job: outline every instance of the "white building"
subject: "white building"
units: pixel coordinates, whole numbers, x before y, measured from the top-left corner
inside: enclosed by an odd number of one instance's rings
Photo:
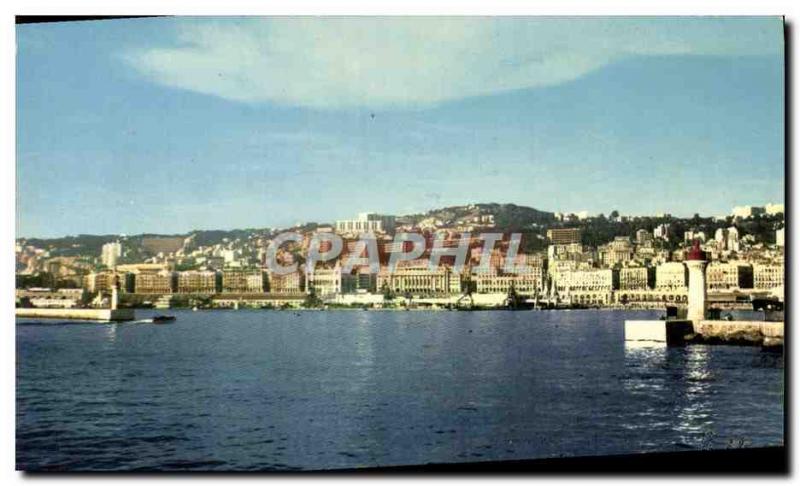
[[[732,262],[710,262],[706,268],[706,282],[708,290],[737,290],[742,288],[746,288],[752,285],[752,279],[753,271],[751,265],[743,262],[734,261]]]
[[[669,238],[669,232],[670,226],[666,223],[658,225],[653,231],[653,237],[657,239],[668,240]]]
[[[731,214],[736,218],[748,218],[757,215],[764,214],[766,211],[764,207],[748,206],[738,206],[734,207]]]
[[[656,288],[661,290],[682,289],[687,286],[687,270],[683,263],[677,262],[667,262],[661,264],[656,267]]]
[[[700,231],[695,231],[691,230],[684,233],[684,242],[688,243],[692,243],[693,241],[698,240],[704,243],[706,240],[706,236],[704,232]]]
[[[733,226],[726,228],[718,228],[715,233],[715,238],[722,250],[725,250],[737,252],[740,250],[740,242],[738,229]]]
[[[101,258],[102,264],[111,269],[115,268],[117,264],[118,259],[122,254],[122,247],[121,243],[117,242],[111,242],[103,245],[102,247]]]
[[[305,279],[306,283],[306,292],[310,293],[312,289],[316,295],[320,298],[326,299],[331,298],[342,292],[342,273],[340,265],[338,263],[332,268],[315,267],[312,271],[306,271]]]
[[[784,286],[784,266],[776,264],[757,264],[753,266],[753,271],[754,289],[767,290]]]
[[[340,220],[336,221],[335,226],[337,232],[342,233],[358,234],[372,232],[389,232],[394,230],[395,226],[395,217],[390,215],[382,215],[374,213],[360,213],[355,220]]]
[[[784,204],[772,204],[770,203],[766,205],[765,210],[767,214],[772,215],[780,214],[785,212],[784,209]]]
[[[782,228],[776,231],[776,245],[780,247],[784,247],[785,245],[785,228]]]

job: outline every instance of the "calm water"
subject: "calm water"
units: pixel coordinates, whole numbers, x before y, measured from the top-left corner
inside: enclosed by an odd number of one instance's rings
[[[17,324],[17,467],[21,469],[133,469],[190,470],[309,469],[566,456],[783,444],[783,356],[743,347],[630,348],[623,343],[623,319],[655,317],[657,312],[578,311],[564,312],[388,312],[172,311],[179,319],[173,324]]]

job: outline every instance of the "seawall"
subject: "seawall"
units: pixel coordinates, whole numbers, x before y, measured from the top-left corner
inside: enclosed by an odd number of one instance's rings
[[[784,322],[702,320],[697,323],[686,320],[626,320],[624,330],[626,341],[643,341],[673,345],[696,344],[730,344],[739,345],[782,346],[784,337]]]
[[[133,309],[67,309],[42,308],[16,308],[15,313],[16,317],[68,319],[104,321],[127,321],[135,319],[135,313]]]

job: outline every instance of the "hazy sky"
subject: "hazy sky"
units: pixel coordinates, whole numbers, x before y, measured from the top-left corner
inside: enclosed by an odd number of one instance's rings
[[[289,225],[299,221],[334,221],[367,210],[399,214],[474,202],[512,202],[550,211],[620,212],[624,214],[727,214],[734,205],[784,202],[783,27],[780,18],[549,19],[545,18],[316,18],[252,19],[164,18],[23,25],[17,26],[17,236],[53,236],[83,233],[183,232],[188,230]]]

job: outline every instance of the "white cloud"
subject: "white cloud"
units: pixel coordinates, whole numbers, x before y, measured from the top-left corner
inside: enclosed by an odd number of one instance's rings
[[[388,108],[426,106],[444,101],[517,89],[552,85],[573,80],[597,68],[629,56],[686,54],[731,55],[778,54],[782,52],[782,24],[780,18],[663,18],[659,19],[557,18],[311,18],[187,20],[178,23],[175,45],[147,48],[125,53],[123,58],[146,77],[160,84],[243,102],[268,102],[326,109],[364,106]]]

